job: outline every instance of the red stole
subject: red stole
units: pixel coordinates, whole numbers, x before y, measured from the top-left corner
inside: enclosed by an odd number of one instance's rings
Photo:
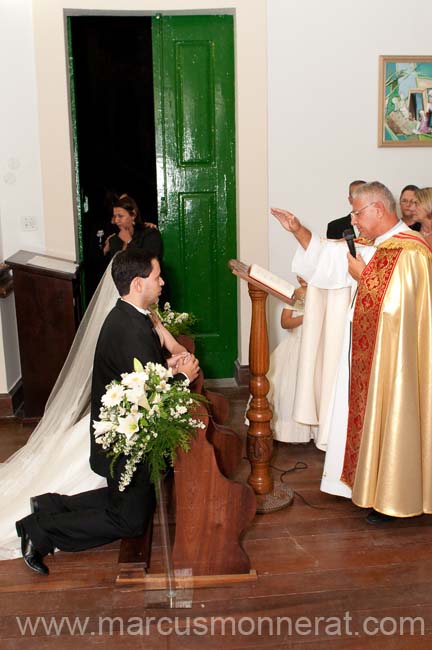
[[[363,272],[359,284],[353,320],[352,337],[351,372],[351,379],[349,397],[349,410],[347,434],[344,463],[341,480],[351,487],[354,483],[363,429],[364,418],[366,409],[370,376],[374,355],[377,331],[383,302],[387,289],[402,248],[378,248],[375,254]]]

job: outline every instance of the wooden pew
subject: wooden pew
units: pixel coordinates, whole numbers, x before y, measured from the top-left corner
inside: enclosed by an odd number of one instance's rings
[[[208,404],[198,406],[199,417],[206,424],[206,429],[199,429],[189,452],[179,452],[174,471],[173,499],[175,514],[175,529],[172,559],[176,572],[186,570],[190,577],[184,578],[176,577],[176,586],[215,586],[235,582],[256,580],[256,573],[251,571],[249,559],[241,545],[241,537],[246,528],[251,524],[256,512],[256,499],[253,490],[247,485],[230,480],[235,473],[242,458],[243,442],[238,434],[221,423],[227,420],[229,413],[229,404],[225,397],[216,392],[204,390],[204,378],[202,373],[191,389],[202,393],[208,400]],[[164,574],[151,575],[149,571],[151,553],[152,523],[149,528],[141,538],[122,539],[119,556],[119,571],[116,581],[117,586],[141,585],[144,589],[165,589],[168,585]],[[181,342],[189,351],[193,352],[193,341],[185,341],[183,336]]]

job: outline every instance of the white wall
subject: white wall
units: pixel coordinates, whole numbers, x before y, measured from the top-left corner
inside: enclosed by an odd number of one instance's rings
[[[43,227],[39,140],[36,101],[36,91],[31,0],[0,0],[0,73],[1,91],[0,114],[0,203],[1,225],[1,260],[21,249],[44,251],[44,231]],[[37,223],[37,230],[27,232],[23,231],[21,219],[25,216],[34,217]]]
[[[39,141],[36,106],[36,93],[31,0],[0,0],[0,219],[0,260],[5,259],[21,249],[44,251],[44,232],[43,228]],[[7,300],[0,299],[0,393],[7,393],[21,376],[17,340],[14,300],[11,295]],[[21,220],[25,216],[34,218],[38,230],[23,232]]]
[[[232,0],[226,3],[220,0],[91,0],[35,0],[38,65],[37,89],[41,106],[51,103],[54,123],[43,117],[38,125],[33,45],[32,0],[0,0],[0,256],[2,260],[21,248],[74,256],[74,237],[71,216],[72,198],[62,6],[144,11],[233,8],[236,18],[237,118],[239,240],[238,257],[264,265],[268,263],[275,272],[291,278],[289,268],[294,246],[290,237],[269,216],[267,201],[267,177],[268,173],[270,204],[290,208],[316,230],[324,234],[326,222],[349,212],[346,197],[349,180],[360,177],[383,180],[396,194],[408,181],[423,186],[432,184],[430,173],[431,148],[377,148],[378,56],[382,54],[428,54],[432,6],[425,0],[393,0],[365,0],[360,4],[351,0]],[[1,316],[4,352],[11,357],[6,365],[0,348],[0,394],[12,386],[19,371],[15,334],[11,333],[10,311],[5,319]],[[240,362],[247,363],[249,320],[249,299],[243,286],[240,299]],[[44,164],[60,171],[61,185],[44,175],[42,204],[41,148],[45,151]],[[267,170],[266,35],[265,8],[267,4],[269,165]],[[36,216],[39,230],[29,233],[21,231],[22,216]],[[279,328],[273,319],[272,326],[275,334]],[[43,223],[48,225],[46,244]],[[10,310],[13,300],[1,307]],[[270,228],[270,241],[267,247],[267,229]]]
[[[293,0],[268,0],[269,168],[269,188],[270,204],[290,209],[314,230],[324,235],[327,221],[348,214],[347,187],[352,179],[381,180],[398,196],[402,187],[410,182],[424,187],[432,185],[431,167],[432,148],[377,148],[378,118],[378,55],[431,55],[430,26],[432,22],[432,5],[426,0],[405,1],[365,0],[361,3],[353,0],[311,0],[304,2]],[[270,265],[273,271],[291,279],[290,262],[294,248],[291,235],[285,233],[275,221],[270,219]]]

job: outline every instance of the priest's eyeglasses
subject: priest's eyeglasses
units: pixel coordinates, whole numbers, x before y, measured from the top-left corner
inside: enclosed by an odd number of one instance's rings
[[[358,217],[358,215],[372,205],[376,203],[375,201],[368,204],[360,209],[359,210],[353,211],[350,213],[351,217]]]

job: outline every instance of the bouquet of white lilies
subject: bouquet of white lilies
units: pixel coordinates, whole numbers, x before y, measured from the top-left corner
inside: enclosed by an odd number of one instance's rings
[[[177,447],[188,451],[191,436],[197,428],[205,428],[204,423],[190,416],[190,409],[203,397],[191,393],[188,387],[189,380],[170,382],[172,371],[159,364],[150,362],[144,366],[134,358],[134,372],[122,374],[121,381],[113,380],[108,386],[103,396],[99,420],[93,422],[95,439],[112,458],[111,472],[119,456],[126,456],[126,463],[119,482],[119,490],[123,491],[131,481],[138,464],[145,460],[148,464],[151,482],[156,483],[168,464],[174,464]]]

